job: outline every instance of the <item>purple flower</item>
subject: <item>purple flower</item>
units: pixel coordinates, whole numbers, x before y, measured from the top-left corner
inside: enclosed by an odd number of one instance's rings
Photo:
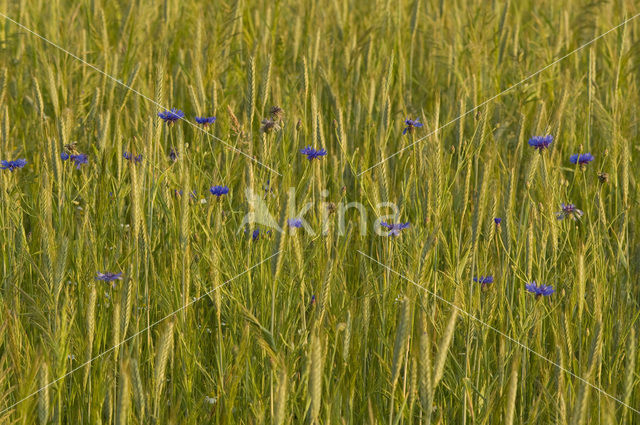
[[[180,119],[184,118],[185,114],[180,110],[178,110],[174,108],[173,108],[169,111],[165,110],[164,112],[159,112],[158,115],[161,119],[165,121],[166,123],[171,124]]]
[[[197,123],[202,125],[205,127],[212,124],[216,121],[216,117],[214,116],[212,117],[195,117],[195,119]]]
[[[76,169],[80,169],[80,165],[88,163],[88,156],[85,154],[69,155],[68,153],[64,152],[62,153],[61,154],[61,160],[64,161],[69,160],[69,159],[75,163],[76,167]]]
[[[502,218],[494,218],[494,222],[496,226],[499,226],[501,224],[502,220]]]
[[[133,154],[128,152],[124,152],[123,155],[123,157],[127,160],[131,161],[133,158],[133,160],[135,164],[141,163],[143,159],[143,155],[141,154],[138,155],[134,157]]]
[[[23,168],[27,163],[26,159],[19,159],[15,160],[2,160],[0,164],[1,164],[0,168],[6,170],[14,171],[15,170],[21,168]]]
[[[169,154],[170,159],[175,162],[178,158],[178,154],[172,147]]]
[[[585,165],[594,160],[594,156],[590,153],[586,153],[584,154],[575,154],[570,156],[570,162],[574,164],[578,164],[581,166]]]
[[[417,128],[423,127],[423,124],[419,122],[419,119],[414,120],[408,119],[404,121],[406,126],[408,126],[404,129],[402,134],[404,135],[408,132],[413,134],[414,129]]]
[[[525,287],[528,292],[535,294],[536,298],[543,296],[549,296],[555,292],[551,285],[547,286],[541,284],[539,285],[534,281],[525,285]]]
[[[98,272],[97,275],[96,280],[99,280],[107,282],[111,282],[115,280],[121,280],[122,278],[122,273],[116,273],[108,272],[102,273]]]
[[[387,234],[386,236],[395,236],[399,235],[402,230],[407,228],[411,225],[410,224],[409,222],[404,223],[400,222],[401,223],[392,224],[384,222],[381,222],[380,225],[390,230]]]
[[[223,195],[225,195],[229,193],[229,188],[226,186],[212,186],[209,191],[213,195],[217,196],[218,198]]]
[[[538,149],[540,152],[549,147],[549,146],[553,141],[553,136],[549,135],[545,136],[535,136],[529,139],[528,144],[536,149]]]
[[[474,282],[481,283],[481,284],[483,288],[488,285],[494,282],[494,280],[493,276],[489,275],[488,276],[484,276],[476,277],[473,278]]]
[[[252,241],[255,241],[259,239],[261,235],[267,235],[271,234],[271,230],[265,231],[267,232],[262,231],[258,228],[257,228],[251,233]],[[248,234],[248,230],[244,232]]]
[[[307,155],[309,161],[311,161],[314,159],[318,158],[327,154],[326,150],[322,148],[323,149],[316,150],[310,146],[309,146],[305,148],[300,150],[300,151],[303,155]]]
[[[293,218],[295,219],[289,219],[287,222],[289,226],[290,227],[295,228],[299,228],[303,227],[303,225],[302,220],[298,218]]]
[[[561,220],[567,217],[570,217],[576,220],[580,219],[584,213],[581,209],[576,208],[574,204],[566,204],[562,203],[561,206],[562,210],[556,213],[557,218]]]

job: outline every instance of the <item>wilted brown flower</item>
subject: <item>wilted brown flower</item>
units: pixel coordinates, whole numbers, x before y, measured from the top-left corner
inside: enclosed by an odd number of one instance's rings
[[[262,120],[261,124],[262,124],[260,131],[264,133],[269,133],[272,131],[279,131],[280,127],[274,120],[266,118]]]
[[[604,183],[608,182],[609,178],[609,177],[608,173],[603,172],[599,172],[598,174],[598,178],[600,182],[600,183]]]
[[[273,120],[281,120],[283,115],[284,115],[284,110],[278,106],[272,106],[269,111],[269,113],[271,116]]]

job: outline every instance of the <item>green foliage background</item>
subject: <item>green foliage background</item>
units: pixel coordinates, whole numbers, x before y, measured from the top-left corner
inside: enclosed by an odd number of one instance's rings
[[[481,423],[636,423],[640,422],[636,331],[640,296],[637,180],[640,19],[632,21],[367,172],[361,172],[639,12],[635,1],[441,1],[431,0],[298,2],[294,1],[124,1],[0,0],[1,12],[135,89],[135,93],[2,17],[0,23],[0,159],[27,158],[25,169],[0,172],[0,317],[0,422],[5,423],[251,423]],[[245,188],[261,194],[268,181],[273,192],[264,201],[283,224],[291,186],[298,204],[314,203],[306,217],[317,233],[274,233],[255,242],[238,229],[249,208]],[[398,221],[412,222],[399,238],[384,238],[373,233],[375,218],[390,211],[376,206],[385,200],[399,205]],[[182,121],[168,128],[157,117],[160,106],[182,108],[187,117],[217,115],[218,121],[208,130],[223,142]],[[327,234],[321,232],[328,202],[365,204],[367,233],[359,234],[358,215],[351,209],[342,234],[335,214],[329,216]],[[59,158],[64,145],[74,142],[90,159],[79,171]],[[281,131],[261,134],[260,123],[274,104],[285,109]],[[563,202],[573,202],[586,213],[579,223],[554,217]],[[537,300],[523,289],[531,280],[555,286],[554,296]],[[540,155],[526,144],[530,135],[554,134],[552,148]],[[327,148],[328,156],[310,163],[298,151],[308,145]],[[122,271],[126,278],[112,287],[93,278],[101,271]],[[589,151],[597,158],[583,170],[569,163],[568,156]],[[405,118],[420,118],[426,125],[411,135],[401,136]],[[206,193],[213,184],[229,185],[231,193],[217,201]],[[496,282],[484,291],[471,278],[491,273]],[[122,159],[123,150],[145,155],[139,167]],[[174,195],[176,190],[197,192],[197,200]],[[410,279],[403,278],[361,254],[359,250]],[[248,154],[279,173],[248,159],[228,146]],[[168,159],[172,147],[180,154],[177,162]],[[460,307],[459,312],[424,289]],[[599,171],[608,173],[608,182],[599,182]],[[505,219],[496,229],[493,217]]]

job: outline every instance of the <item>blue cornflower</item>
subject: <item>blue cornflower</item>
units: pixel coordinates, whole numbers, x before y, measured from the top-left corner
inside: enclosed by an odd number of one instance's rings
[[[77,169],[80,169],[81,164],[85,164],[88,163],[88,156],[85,154],[70,155],[66,152],[62,152],[60,156],[63,162],[64,161],[69,160],[69,159],[75,163]]]
[[[212,186],[209,191],[212,193],[210,194],[217,196],[218,198],[223,195],[225,195],[229,193],[229,188],[226,186]]]
[[[290,228],[291,227],[295,228],[299,228],[303,227],[303,225],[302,220],[298,218],[293,218],[295,219],[289,219],[287,222]]]
[[[549,135],[545,136],[535,136],[529,139],[528,144],[538,150],[541,151],[549,147],[549,146],[553,141],[553,136]]]
[[[197,123],[202,125],[205,127],[212,124],[216,121],[216,117],[214,116],[212,117],[195,117],[195,119]]]
[[[300,151],[303,155],[307,155],[309,161],[311,161],[316,158],[318,158],[327,154],[327,152],[324,148],[317,150],[313,148],[309,146],[305,148],[300,150]]]
[[[97,275],[96,280],[102,280],[100,281],[110,282],[116,280],[121,280],[122,278],[122,273],[116,273],[108,272],[102,273],[98,272]]]
[[[127,152],[123,152],[123,157],[127,160],[131,161],[133,158],[134,163],[137,163],[135,164],[142,162],[143,158],[143,156],[144,155],[140,154],[134,157],[132,153]]]
[[[525,285],[525,287],[528,292],[535,294],[536,298],[543,296],[549,296],[555,292],[551,285],[546,286],[542,284],[539,285],[534,281]]]
[[[557,218],[561,220],[567,217],[570,217],[576,220],[580,219],[584,213],[573,204],[566,204],[562,203],[561,206],[562,210],[556,213]]]
[[[178,153],[172,147],[170,150],[169,157],[173,162],[177,161],[178,157]]]
[[[578,164],[581,166],[585,165],[594,160],[594,156],[590,153],[586,153],[584,154],[575,154],[570,156],[570,162],[574,164]]]
[[[402,134],[404,135],[408,132],[413,134],[414,129],[417,128],[423,127],[423,123],[420,123],[418,118],[415,120],[407,119],[404,124],[408,126],[404,129]]]
[[[256,228],[252,233],[252,240],[255,241],[259,239],[261,235],[269,235],[271,232],[271,230],[260,232],[262,231],[258,228]]]
[[[23,168],[27,163],[26,159],[18,159],[16,160],[2,160],[0,164],[1,164],[0,168],[3,169],[13,171],[19,168]]]
[[[496,226],[499,226],[501,224],[502,220],[502,218],[494,218],[494,222]]]
[[[405,223],[399,222],[401,223],[392,224],[384,222],[381,222],[380,225],[390,230],[387,234],[386,236],[395,236],[399,235],[402,230],[409,227],[411,223],[407,222]]]
[[[489,275],[488,276],[484,276],[476,277],[473,278],[474,282],[481,283],[482,287],[484,287],[494,282],[494,280],[493,276]]]
[[[165,110],[164,112],[159,112],[158,115],[161,119],[163,119],[166,123],[171,124],[176,121],[181,119],[184,118],[185,114],[180,110],[178,110],[174,108],[173,108],[169,111]]]

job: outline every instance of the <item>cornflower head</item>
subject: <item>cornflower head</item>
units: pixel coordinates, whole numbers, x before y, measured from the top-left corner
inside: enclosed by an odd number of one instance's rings
[[[586,153],[584,154],[577,154],[571,155],[569,161],[573,164],[577,164],[581,166],[582,167],[595,159],[591,153]]]
[[[549,146],[553,141],[553,136],[551,135],[547,135],[545,136],[535,136],[529,139],[528,144],[541,152],[545,149],[549,147]]]
[[[310,146],[300,149],[300,153],[304,155],[306,155],[308,160],[311,161],[314,159],[327,155],[327,151],[323,148],[322,148],[318,150],[315,149]]]
[[[502,221],[502,218],[497,217],[493,219],[494,223],[496,226],[500,226]]]
[[[561,206],[562,210],[556,213],[557,218],[561,220],[567,217],[571,217],[572,219],[576,221],[582,217],[584,213],[581,209],[576,208],[574,204],[566,204],[562,203]]]
[[[484,288],[488,285],[493,283],[495,281],[494,280],[493,276],[489,275],[488,276],[484,276],[476,277],[473,278],[474,282],[479,283],[481,284],[482,288]]]
[[[102,273],[98,272],[96,278],[94,279],[99,280],[106,282],[113,282],[111,287],[115,287],[115,280],[121,280],[122,278],[122,273],[118,273],[108,272]]]
[[[284,114],[284,110],[278,106],[272,106],[269,111],[270,117],[274,120],[281,120],[281,119]]]
[[[229,193],[229,188],[226,186],[212,186],[209,190],[211,194],[217,196],[219,199],[221,195],[225,195]]]
[[[184,118],[185,114],[180,110],[173,108],[170,111],[166,110],[163,112],[159,112],[158,115],[161,119],[165,121],[169,125],[183,118]]]
[[[303,227],[303,225],[302,220],[298,218],[293,218],[295,219],[288,219],[287,222],[289,226],[290,227],[295,228],[299,228]]]
[[[15,160],[2,160],[0,163],[0,167],[1,169],[13,171],[20,168],[23,168],[27,163],[26,159],[19,159]]]
[[[551,285],[546,286],[542,284],[539,285],[534,281],[525,285],[526,290],[531,293],[533,293],[538,299],[542,296],[549,296],[555,292]]]
[[[61,160],[64,161],[70,160],[74,162],[76,166],[76,169],[80,169],[81,165],[84,164],[88,163],[88,156],[85,154],[70,155],[66,152],[62,152],[60,156],[61,156]]]
[[[175,151],[172,147],[170,150],[169,157],[173,162],[177,161],[179,155],[178,155],[177,151]]]
[[[599,172],[598,174],[598,178],[600,182],[600,183],[604,183],[608,182],[609,178],[609,174],[605,172]]]
[[[133,154],[128,152],[124,152],[123,155],[124,159],[128,160],[129,161],[133,160],[135,164],[141,163],[143,159],[143,155],[141,154],[134,156],[133,155]]]
[[[264,133],[269,133],[272,131],[279,131],[281,128],[279,124],[275,121],[271,119],[267,118],[266,118],[261,121],[262,127],[261,125],[260,131]]]
[[[417,128],[423,127],[423,123],[420,123],[418,118],[414,120],[410,119],[406,119],[405,121],[406,129],[405,127],[402,134],[404,135],[408,132],[412,134],[416,127]]]
[[[210,117],[195,117],[196,122],[199,124],[203,125],[203,127],[206,127],[212,124],[216,121],[216,117],[214,116]]]
[[[402,223],[403,222],[392,224],[384,222],[381,222],[380,225],[390,230],[389,231],[386,235],[387,236],[395,236],[399,235],[402,230],[407,228],[410,226],[410,222]]]
[[[252,241],[254,241],[258,240],[261,236],[262,235],[263,236],[271,234],[271,230],[265,231],[267,232],[262,231],[258,228],[257,228],[251,233]]]

